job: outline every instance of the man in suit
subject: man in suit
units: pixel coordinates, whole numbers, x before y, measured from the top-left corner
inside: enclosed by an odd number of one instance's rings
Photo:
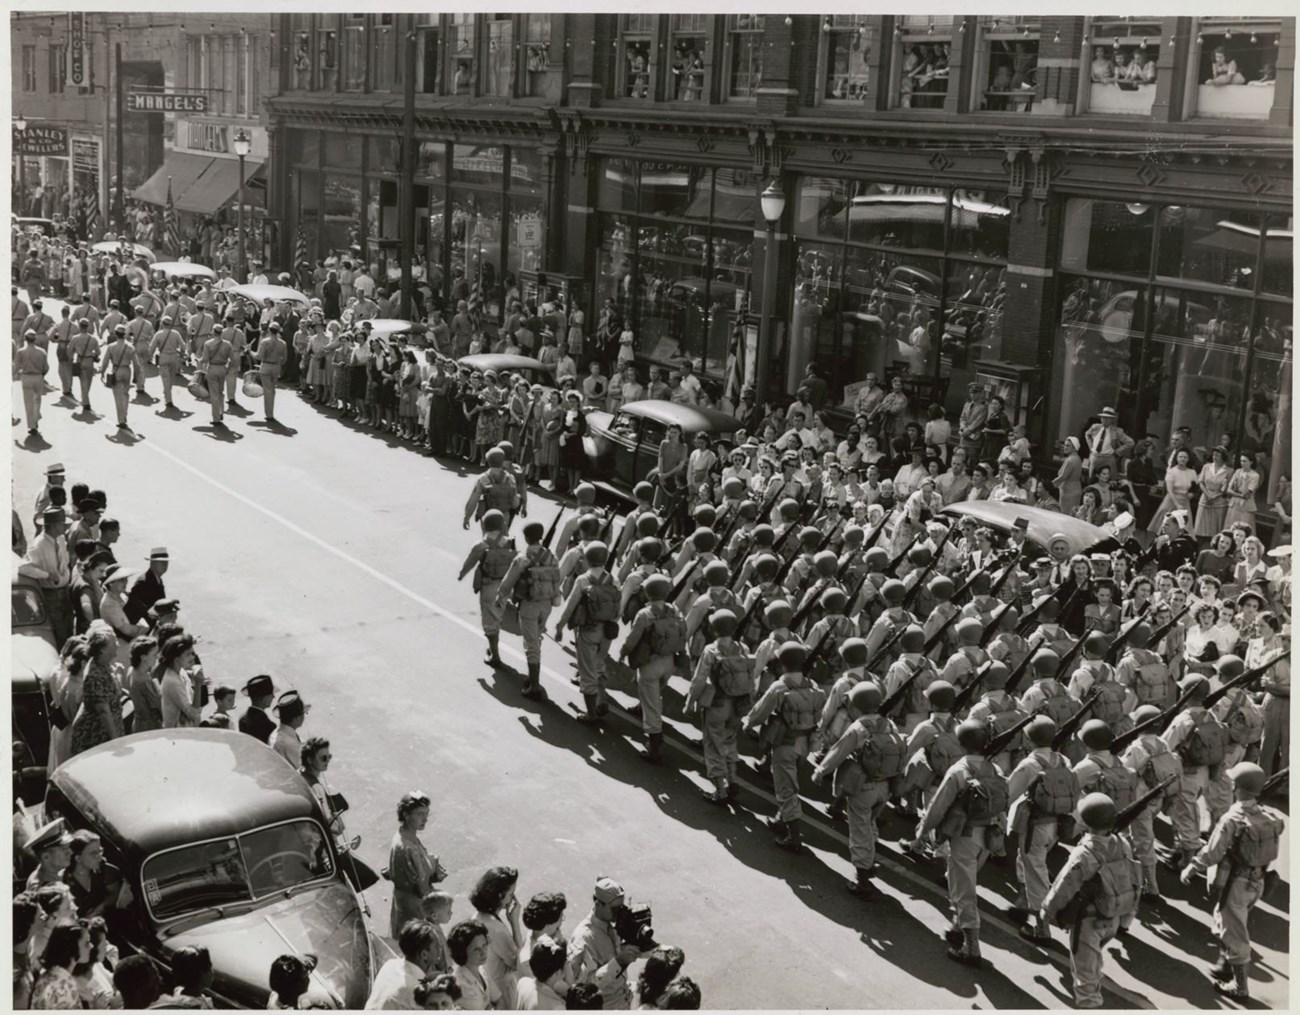
[[[150,552],[148,569],[134,580],[129,590],[125,607],[126,616],[133,623],[139,623],[146,615],[151,607],[166,596],[165,587],[162,579],[169,566],[169,554],[165,547],[155,547]]]
[[[1087,429],[1085,443],[1088,456],[1089,475],[1094,477],[1102,466],[1110,466],[1114,476],[1119,475],[1118,460],[1132,453],[1135,443],[1117,423],[1117,415],[1112,407],[1104,407],[1099,414],[1100,421]]]
[[[250,679],[243,687],[243,693],[250,698],[250,704],[239,718],[238,723],[239,731],[255,737],[267,744],[277,725],[267,712],[275,696],[275,690],[272,679],[269,675],[261,674]]]

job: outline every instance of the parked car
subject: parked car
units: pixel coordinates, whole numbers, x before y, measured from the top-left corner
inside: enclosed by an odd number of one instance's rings
[[[706,432],[712,440],[727,445],[732,434],[741,427],[740,421],[718,410],[679,404],[664,400],[643,400],[626,404],[616,413],[593,411],[587,414],[589,433],[584,439],[584,450],[588,464],[585,475],[596,487],[624,500],[632,500],[632,488],[657,468],[659,447],[670,423],[682,426],[684,441],[690,447],[697,432]]]
[[[24,232],[36,232],[48,236],[53,236],[55,226],[51,219],[36,217],[25,217],[15,216],[13,219],[14,225]]]
[[[970,517],[1004,537],[1013,530],[1018,519],[1028,522],[1026,541],[1029,558],[1048,554],[1048,545],[1054,535],[1060,534],[1068,541],[1070,554],[1095,552],[1109,552],[1120,547],[1118,541],[1103,529],[1081,519],[1068,515],[1035,507],[1004,502],[979,500],[953,503],[943,508],[942,513],[953,520]]]
[[[19,558],[14,556],[12,565],[11,588],[11,743],[23,746],[22,756],[15,746],[13,763],[16,769],[41,768],[47,763],[50,741],[49,722],[42,682],[52,671],[59,660],[53,633],[37,582],[18,573]]]
[[[465,355],[457,360],[458,364],[479,371],[494,370],[503,381],[505,374],[518,373],[531,384],[539,384],[545,387],[556,387],[556,381],[554,368],[528,356],[490,353]]]
[[[313,988],[326,991],[336,1008],[363,1008],[378,964],[391,951],[369,932],[358,896],[346,879],[325,818],[305,779],[257,738],[233,731],[195,727],[148,731],[116,739],[72,757],[52,773],[45,811],[101,836],[106,861],[119,870],[132,898],[116,923],[124,944],[170,969],[175,951],[186,946],[207,947],[215,970],[211,993],[220,1006],[266,1009],[271,959],[285,952],[318,956]]]

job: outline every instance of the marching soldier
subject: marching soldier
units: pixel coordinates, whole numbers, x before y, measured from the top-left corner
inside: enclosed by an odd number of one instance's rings
[[[1104,793],[1091,793],[1082,800],[1078,811],[1087,831],[1052,884],[1042,908],[1044,922],[1055,922],[1058,915],[1078,899],[1078,912],[1070,929],[1070,950],[1073,993],[1076,1008],[1098,1008],[1103,1006],[1101,983],[1105,944],[1130,925],[1137,909],[1140,874],[1127,839],[1113,833],[1117,816],[1117,807]]]
[[[560,573],[554,554],[543,544],[544,528],[540,522],[530,522],[523,527],[525,550],[513,559],[498,588],[495,607],[500,611],[511,598],[517,603],[520,630],[523,641],[528,674],[520,693],[533,700],[545,697],[540,685],[541,643],[551,609],[560,604]]]
[[[1019,611],[1013,607],[1006,610],[1000,617],[997,627],[997,632],[989,644],[987,651],[989,658],[997,660],[1005,664],[1009,671],[1014,671],[1031,654],[1028,642],[1017,630],[1020,620]]]
[[[875,658],[894,635],[909,626],[917,623],[916,618],[901,605],[906,591],[902,582],[892,578],[887,580],[881,585],[879,595],[886,608],[864,633],[867,644],[868,660],[874,660],[873,667],[879,667],[884,664]],[[865,610],[859,619],[859,631],[863,631],[863,625],[866,615]]]
[[[839,587],[830,587],[821,592],[818,602],[823,616],[808,630],[806,640],[811,652],[818,658],[809,678],[820,681],[835,676],[839,646],[846,640],[853,637],[856,633],[853,623],[844,613],[848,595]]]
[[[85,411],[91,411],[90,396],[91,383],[94,377],[100,348],[98,339],[91,329],[91,322],[84,318],[78,321],[78,332],[70,342],[69,354],[73,368],[77,375],[81,392],[81,408]]]
[[[1097,629],[1084,634],[1083,659],[1072,675],[1067,690],[1071,696],[1081,701],[1094,693],[1098,696],[1093,708],[1093,717],[1107,723],[1113,733],[1120,734],[1131,728],[1129,716],[1139,703],[1134,693],[1116,680],[1115,670],[1104,660],[1109,648],[1108,637]],[[1110,793],[1117,806],[1122,809],[1127,804]]]
[[[784,582],[784,586],[792,602],[798,602],[804,590],[812,579],[814,574],[814,560],[823,536],[820,530],[807,525],[798,534],[798,554],[790,565]]]
[[[763,551],[751,559],[753,583],[745,590],[740,616],[751,618],[742,630],[737,630],[737,637],[752,648],[757,646],[765,636],[766,608],[773,602],[786,599],[784,589],[774,581],[780,565],[776,557]]]
[[[1112,800],[1117,809],[1123,810],[1133,803],[1140,791],[1140,782],[1136,773],[1125,766],[1111,751],[1115,734],[1107,722],[1094,718],[1085,722],[1080,729],[1079,738],[1086,751],[1085,756],[1073,767],[1080,797],[1093,792],[1103,793]]]
[[[1210,683],[1204,676],[1194,675],[1184,679],[1179,685],[1180,695],[1188,698],[1186,708],[1178,714],[1162,736],[1168,749],[1181,757],[1184,769],[1178,797],[1171,802],[1169,813],[1175,834],[1176,866],[1183,867],[1200,849],[1200,817],[1197,800],[1204,795],[1213,821],[1217,823],[1224,811],[1215,809],[1216,800],[1210,788],[1211,772],[1216,777],[1226,755],[1228,743],[1227,731],[1215,716],[1206,709],[1205,700],[1210,692]]]
[[[1034,679],[1031,685],[1020,698],[1019,706],[1025,713],[1043,712],[1060,726],[1070,719],[1079,706],[1056,677],[1061,665],[1061,658],[1052,649],[1039,649],[1032,657],[1030,666]]]
[[[782,598],[769,603],[764,609],[764,620],[767,630],[766,636],[759,642],[754,655],[754,671],[757,694],[763,695],[779,675],[779,670],[774,669],[778,664],[781,647],[789,642],[802,643],[789,627],[794,613],[790,603]]]
[[[866,655],[865,643],[861,638],[853,637],[845,640],[839,647],[842,672],[829,689],[818,729],[818,738],[823,745],[834,744],[844,732],[848,725],[856,716],[847,714],[847,702],[849,694],[858,684],[872,679],[865,671]]]
[[[1011,802],[1007,832],[1017,838],[1016,874],[1022,888],[1011,911],[1027,921],[1019,930],[1022,937],[1037,944],[1051,940],[1049,926],[1042,914],[1042,906],[1051,884],[1046,858],[1060,838],[1062,825],[1069,826],[1079,798],[1078,785],[1068,760],[1052,747],[1057,734],[1057,725],[1048,716],[1036,716],[1023,731],[1032,749],[1008,776],[1008,795]]]
[[[488,645],[485,662],[494,667],[500,666],[499,645],[500,627],[502,616],[502,600],[498,593],[503,581],[516,557],[515,546],[506,533],[505,517],[500,511],[490,510],[481,519],[483,539],[472,547],[458,575],[458,582],[474,569],[474,590],[479,596],[481,623]]]
[[[996,737],[1010,729],[1025,718],[1026,713],[1021,710],[1015,698],[1005,690],[1010,676],[1010,669],[1002,662],[995,660],[988,664],[981,686],[983,692],[980,698],[970,709],[966,717],[972,721],[985,722],[989,727],[991,736]],[[1017,735],[991,759],[999,770],[1005,774],[1011,772],[1022,751],[1021,744],[1023,737]]]
[[[663,690],[686,646],[686,627],[679,610],[667,601],[671,590],[671,580],[662,573],[655,572],[646,575],[640,585],[647,602],[636,612],[631,628],[620,653],[635,670],[643,731],[647,739],[646,759],[654,763],[662,761],[662,700]]]
[[[852,721],[813,770],[813,783],[821,782],[827,773],[835,773],[833,791],[836,798],[845,798],[849,830],[849,853],[856,872],[856,880],[850,883],[848,890],[861,898],[873,899],[881,894],[872,881],[875,865],[878,816],[889,799],[891,782],[901,775],[905,758],[906,744],[892,722],[877,713],[884,699],[880,687],[870,680],[856,685],[848,695],[846,707]]]
[[[1260,744],[1264,726],[1263,714],[1247,687],[1237,686],[1227,690],[1225,694],[1210,710],[1227,731],[1228,743],[1224,759],[1206,791],[1207,801],[1213,813],[1225,813],[1232,801],[1232,785],[1226,771],[1245,759],[1247,750]],[[1236,655],[1224,655],[1213,664],[1221,685],[1245,672],[1245,663]]]
[[[936,678],[923,692],[928,704],[929,715],[914,728],[908,738],[907,749],[908,760],[899,794],[905,807],[915,804],[918,795],[927,808],[948,770],[962,755],[962,748],[956,736],[957,721],[952,714],[956,693],[951,684]],[[902,843],[909,851],[922,856],[929,856],[929,847],[922,829],[918,827],[916,839]]]
[[[978,967],[982,965],[979,936],[980,924],[977,890],[978,872],[989,855],[1002,855],[1008,798],[1007,782],[982,754],[989,742],[988,728],[984,724],[966,721],[957,726],[956,738],[963,755],[947,769],[918,827],[919,835],[932,833],[948,842],[947,883],[949,899],[953,912],[952,924],[945,936],[949,944],[947,955],[953,960]]]
[[[988,653],[978,645],[984,630],[984,624],[979,620],[972,617],[964,617],[955,624],[955,631],[958,647],[947,660],[938,675],[958,689],[964,688],[966,684],[988,660]]]
[[[706,587],[703,593],[694,599],[686,616],[685,631],[691,657],[699,659],[705,643],[704,619],[721,610],[730,611],[734,621],[738,619],[739,599],[729,587],[730,572],[725,563],[715,558],[704,565],[703,576]]]
[[[641,609],[646,605],[647,599],[643,586],[646,579],[653,575],[662,574],[659,564],[665,549],[662,541],[655,537],[645,537],[636,542],[634,555],[638,565],[627,574],[620,573],[618,577],[621,587],[620,616],[624,622],[630,622]]]
[[[1270,809],[1263,808],[1258,801],[1267,781],[1263,769],[1256,764],[1242,762],[1229,771],[1235,801],[1215,824],[1208,843],[1196,852],[1179,877],[1185,885],[1212,866],[1218,865],[1215,887],[1218,891],[1214,912],[1214,928],[1220,944],[1221,960],[1210,972],[1219,992],[1237,1000],[1248,1000],[1251,951],[1248,927],[1250,911],[1262,897],[1266,884],[1265,873],[1278,856],[1280,839],[1285,826],[1282,818]]]
[[[1129,829],[1134,854],[1142,868],[1142,898],[1154,900],[1160,898],[1157,874],[1154,825],[1155,815],[1181,793],[1182,762],[1168,748],[1157,732],[1142,732],[1127,745],[1121,756],[1122,764],[1138,774],[1143,784],[1143,792],[1163,783],[1172,776],[1175,780],[1165,791],[1162,797],[1150,802],[1135,819]],[[1162,713],[1156,705],[1147,704],[1138,707],[1132,717],[1133,725],[1138,727]]]
[[[754,692],[753,661],[734,637],[737,620],[735,613],[723,608],[710,615],[709,623],[714,637],[700,655],[686,699],[687,714],[699,709],[702,718],[703,748],[706,775],[714,784],[714,792],[705,794],[707,800],[720,803],[737,797],[738,736],[742,714],[752,700]]]
[[[225,386],[226,378],[232,367],[234,352],[231,342],[220,335],[212,334],[209,324],[208,338],[203,341],[199,355],[199,367],[205,373],[213,427],[221,429],[227,429],[223,418],[225,402]],[[191,330],[192,335],[199,334]]]
[[[60,320],[50,332],[49,339],[55,348],[56,365],[61,387],[61,398],[75,397],[72,388],[74,368],[70,355],[71,342],[77,331],[76,321],[71,317],[70,307],[64,306]]]
[[[281,335],[281,327],[278,321],[271,321],[267,335],[258,344],[253,354],[259,365],[258,371],[260,383],[263,389],[264,411],[266,423],[275,423],[274,411],[276,391],[283,367],[288,358],[288,346]]]
[[[643,533],[639,531],[639,520],[644,516],[656,516],[653,508],[654,488],[649,482],[641,481],[634,486],[633,493],[636,503],[635,507],[629,512],[619,533],[614,552],[614,559],[622,563],[632,556],[638,539],[648,535],[658,535],[658,530],[652,533]]]
[[[645,539],[656,539],[660,548],[656,561],[656,570],[662,570],[663,559],[667,549],[659,535],[661,528],[661,521],[656,514],[650,512],[639,516],[636,520],[630,552],[625,553],[618,567],[617,577],[620,582],[625,582],[635,568],[643,562],[638,552],[639,544]],[[625,524],[619,536],[627,534],[629,526]]]
[[[740,567],[736,585],[739,589],[747,587],[753,579],[753,569],[757,560],[766,555],[778,560],[778,571],[781,563],[776,551],[774,530],[766,524],[757,524],[751,532],[746,549],[742,548],[744,556],[739,552],[731,557],[730,563],[733,568]]]
[[[759,522],[758,517],[759,506],[753,500],[744,500],[738,508],[739,520],[723,551],[722,556],[733,570],[737,570],[743,555],[749,552],[755,541],[754,537],[759,528],[766,530],[768,537],[766,545],[769,550],[774,534],[769,524]]]
[[[554,550],[557,557],[563,560],[570,547],[570,543],[577,538],[579,520],[586,515],[593,513],[597,490],[591,483],[581,482],[573,490],[576,507],[575,511],[561,527]]]
[[[925,638],[923,630],[914,624],[905,629],[899,640],[900,654],[885,673],[884,690],[890,697],[906,684],[907,688],[903,698],[903,733],[910,735],[925,718],[928,710],[927,690],[940,676],[930,659],[922,654]]]
[[[515,517],[526,517],[528,512],[528,486],[525,471],[515,460],[515,446],[509,441],[503,440],[496,445],[504,454],[504,467],[515,483],[517,508],[515,514],[510,519],[512,523]]]
[[[859,631],[865,634],[885,610],[885,604],[881,596],[881,591],[885,583],[889,580],[884,573],[890,562],[889,554],[882,547],[873,546],[863,554],[863,566],[868,573],[855,602],[851,604],[849,614],[859,616]]]
[[[493,447],[486,452],[485,459],[487,467],[475,482],[465,506],[463,528],[469,530],[471,517],[481,517],[486,510],[497,510],[503,515],[507,529],[519,506],[519,499],[514,477],[506,470],[506,454],[500,447]]]
[[[560,556],[560,569],[562,585],[562,592],[566,597],[571,591],[578,576],[586,566],[585,559],[585,548],[597,540],[601,527],[601,520],[594,512],[580,516],[577,520],[573,541],[566,552]]]
[[[951,578],[944,575],[937,575],[929,580],[927,588],[934,605],[922,626],[926,642],[942,629],[945,633],[930,651],[929,656],[934,662],[947,661],[956,648],[955,633],[949,621],[960,613],[959,609],[951,600],[956,590]]]
[[[127,421],[132,372],[137,369],[135,349],[127,342],[127,330],[125,325],[119,323],[114,329],[112,342],[105,348],[100,366],[106,386],[110,387],[115,405],[118,429],[130,431]]]
[[[41,415],[41,403],[45,388],[45,376],[48,371],[48,358],[44,350],[37,346],[37,333],[29,328],[24,334],[24,345],[13,353],[13,368],[20,381],[25,415],[30,436],[39,436],[39,427]]]
[[[778,811],[773,823],[778,845],[793,852],[801,849],[801,833],[799,823],[802,813],[798,782],[798,763],[814,746],[818,718],[826,697],[825,691],[811,684],[803,672],[808,652],[802,644],[791,641],[782,645],[778,653],[782,674],[767,690],[742,721],[742,726],[749,730],[763,724],[763,739],[771,748],[771,766]]]
[[[149,353],[154,333],[154,328],[151,322],[146,318],[144,306],[137,306],[134,310],[134,317],[127,326],[128,341],[134,349],[136,356],[135,387],[138,394],[145,395],[146,364],[150,361]]]
[[[173,409],[172,392],[178,377],[184,355],[185,343],[180,331],[173,327],[173,316],[165,315],[161,318],[159,328],[150,344],[148,355],[151,360],[156,356],[163,389],[165,409]]]
[[[216,328],[216,322],[214,316],[208,311],[206,301],[199,301],[187,322],[187,330],[190,340],[190,350],[192,355],[199,356],[201,351],[205,348],[207,342],[213,338]],[[224,383],[224,374],[222,379]]]
[[[240,368],[247,345],[246,333],[233,313],[228,312],[224,320],[224,327],[221,332],[221,337],[230,344],[232,349],[230,365],[225,377],[225,395],[229,408],[236,408],[238,404],[235,395],[240,373]]]
[[[605,568],[609,551],[603,542],[593,540],[584,547],[583,554],[586,570],[577,577],[556,622],[555,641],[562,641],[564,626],[571,626],[575,631],[576,656],[579,685],[587,710],[579,714],[578,721],[588,725],[598,725],[609,709],[605,699],[606,657],[610,643],[617,633],[618,612],[621,593],[613,577]]]
[[[1168,666],[1162,658],[1148,647],[1154,632],[1147,623],[1138,623],[1129,633],[1124,652],[1116,668],[1115,675],[1117,680],[1133,692],[1138,705],[1152,705],[1161,710],[1170,707],[1177,697],[1177,688]]]

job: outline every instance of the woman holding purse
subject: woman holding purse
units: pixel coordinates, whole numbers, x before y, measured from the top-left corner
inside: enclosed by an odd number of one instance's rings
[[[430,853],[418,837],[427,825],[431,803],[427,794],[414,790],[404,795],[397,805],[398,829],[391,840],[388,864],[381,873],[394,884],[390,921],[390,935],[395,941],[407,920],[425,918],[422,901],[433,885],[445,879],[447,873],[436,856]]]

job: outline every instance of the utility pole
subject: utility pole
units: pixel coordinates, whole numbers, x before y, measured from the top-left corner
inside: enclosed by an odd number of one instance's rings
[[[416,231],[414,177],[416,162],[415,117],[416,71],[419,31],[415,28],[413,15],[405,36],[402,137],[398,208],[399,212],[399,256],[401,275],[400,317],[406,321],[412,318],[413,263]]]
[[[114,73],[116,93],[116,127],[115,154],[116,168],[114,206],[115,229],[125,229],[124,178],[124,114],[125,110],[124,87],[122,72],[122,46],[119,41],[115,46],[115,60]]]

